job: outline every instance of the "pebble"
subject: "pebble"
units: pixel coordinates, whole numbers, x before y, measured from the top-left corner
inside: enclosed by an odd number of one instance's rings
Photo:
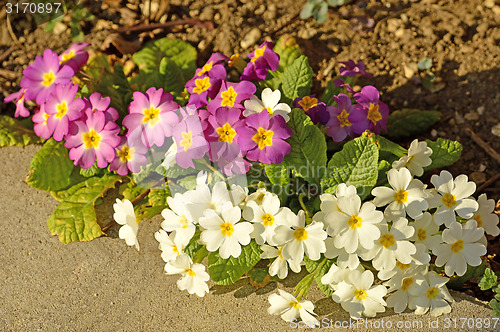
[[[474,111],[468,112],[470,113],[465,114],[464,118],[469,121],[476,121],[480,119],[480,115],[476,112]]]
[[[203,21],[212,21],[214,18],[214,11],[212,7],[208,6],[202,10],[202,11],[199,16],[199,19]]]
[[[457,124],[464,124],[465,122],[464,118],[460,113],[456,112],[455,113],[455,119]]]
[[[487,166],[483,164],[480,164],[478,170],[480,172],[484,172],[486,170]]]
[[[59,21],[55,23],[54,28],[52,32],[56,35],[60,35],[64,33],[68,28],[65,24]]]
[[[472,172],[474,173],[470,174],[471,179],[477,184],[480,184],[485,182],[486,180],[486,175],[482,172]]]
[[[436,129],[432,129],[430,134],[432,134],[430,135],[434,138],[437,137],[438,133]]]
[[[495,0],[485,0],[484,2],[484,6],[488,8],[493,8],[495,5]]]
[[[298,31],[297,36],[302,39],[307,40],[312,38],[317,35],[318,31],[315,29],[311,27],[303,27]]]
[[[251,46],[255,44],[261,37],[262,34],[259,28],[253,27],[250,31],[243,39],[240,44],[240,45],[243,49],[247,49]]]
[[[277,8],[275,4],[270,4],[267,9],[267,11],[265,11],[264,15],[263,15],[266,20],[273,20],[276,18],[277,12]]]
[[[409,79],[413,77],[414,75],[418,70],[417,64],[415,63],[414,63],[407,64],[403,64],[404,74],[405,77]]]
[[[488,22],[484,22],[480,24],[479,24],[476,29],[478,33],[484,33],[488,31],[489,27],[489,23]]]
[[[263,4],[261,4],[254,12],[255,15],[259,16],[263,14],[266,10],[266,6]]]
[[[498,137],[500,137],[500,123],[499,123],[494,126],[493,126],[491,130],[492,134]]]

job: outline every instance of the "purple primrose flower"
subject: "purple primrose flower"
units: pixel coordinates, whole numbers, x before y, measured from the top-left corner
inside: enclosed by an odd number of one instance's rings
[[[354,94],[354,99],[361,105],[366,118],[370,121],[368,129],[372,131],[376,134],[380,134],[382,128],[386,131],[386,126],[389,114],[389,109],[387,105],[380,101],[380,97],[379,92],[375,87],[371,86],[366,86],[362,88],[361,92]]]
[[[215,110],[221,107],[235,108],[244,109],[244,106],[242,104],[243,101],[250,98],[255,92],[256,88],[254,84],[248,81],[242,81],[238,83],[232,83],[223,81],[221,85],[220,89],[216,97],[208,104],[207,109],[213,114]]]
[[[273,51],[273,43],[265,41],[254,51],[247,56],[251,59],[245,68],[241,76],[241,80],[264,80],[266,77],[269,69],[273,71],[277,71],[279,64],[279,55]]]
[[[359,104],[352,105],[351,98],[344,94],[340,94],[334,97],[337,106],[328,107],[330,114],[330,119],[326,126],[328,126],[327,135],[331,137],[336,142],[343,141],[348,135],[354,137],[365,131],[369,126],[369,122],[366,117]]]
[[[360,60],[357,64],[351,59],[345,62],[339,62],[346,66],[344,67],[345,66],[340,67],[340,75],[343,76],[352,77],[359,74],[360,75],[366,77],[373,77],[373,75],[365,71],[365,64],[361,61]]]
[[[26,89],[22,88],[17,92],[13,93],[5,97],[4,102],[7,103],[15,100],[16,106],[15,115],[14,115],[16,118],[20,116],[23,117],[28,117],[30,114],[30,112],[26,107],[24,103]]]
[[[91,44],[82,42],[72,44],[69,48],[59,55],[59,60],[61,65],[67,65],[71,67],[76,74],[80,68],[84,66],[89,58],[89,53],[83,49]]]
[[[301,109],[305,111],[305,112],[311,119],[314,124],[326,124],[330,118],[330,114],[328,113],[326,104],[318,100],[313,94],[309,96],[305,96],[301,98],[296,98],[293,102],[293,107]]]
[[[177,146],[176,160],[178,165],[183,168],[189,168],[187,167],[195,168],[193,161],[195,159],[199,159],[205,156],[208,151],[208,146],[201,126],[199,117],[196,115],[188,115],[172,129],[174,139]]]

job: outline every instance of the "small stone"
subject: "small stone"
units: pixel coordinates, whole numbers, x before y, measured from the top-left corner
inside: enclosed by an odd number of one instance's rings
[[[485,110],[485,107],[483,106],[479,106],[476,110],[479,115],[483,115]]]
[[[440,82],[432,84],[429,90],[431,93],[435,93],[440,91],[446,87],[446,83],[444,82]]]
[[[488,31],[489,27],[489,23],[488,22],[484,22],[480,24],[479,24],[476,29],[478,32],[479,33],[484,33]]]
[[[434,138],[437,137],[438,133],[436,129],[432,129],[430,134],[432,134],[430,135]]]
[[[488,8],[493,8],[495,5],[495,0],[485,0],[484,2],[484,6]]]
[[[467,120],[470,121],[475,121],[479,120],[480,117],[478,113],[474,111],[472,111],[468,113],[463,117]]]
[[[453,119],[450,119],[448,123],[449,123],[450,126],[456,126],[456,120],[452,118]]]
[[[52,32],[56,35],[60,35],[64,33],[68,28],[65,24],[59,21],[55,23],[54,27]]]
[[[485,182],[486,180],[486,175],[482,172],[472,172],[474,173],[470,174],[471,179],[477,184],[480,184]]]
[[[474,48],[470,46],[466,45],[465,45],[460,48],[460,51],[465,54],[469,54],[474,52]]]
[[[387,31],[392,32],[396,32],[399,28],[401,26],[401,22],[399,19],[393,18],[387,20]]]
[[[199,19],[203,21],[213,21],[214,17],[214,11],[212,7],[210,6],[206,6],[202,11],[199,16]]]
[[[414,63],[407,64],[403,64],[404,74],[405,77],[409,79],[413,77],[414,75],[418,70],[417,64],[415,63]]]
[[[254,12],[255,15],[260,16],[266,11],[266,6],[263,4],[259,6]]]
[[[464,118],[460,113],[456,112],[455,113],[455,119],[457,124],[464,124],[465,122]]]
[[[499,14],[500,16],[500,6],[494,6],[492,9],[493,13],[498,16]]]
[[[480,164],[478,170],[480,172],[484,172],[486,170],[487,166],[483,164]]]
[[[311,27],[303,27],[298,31],[297,35],[299,38],[307,40],[313,38],[318,32],[317,30]]]
[[[262,34],[260,30],[260,29],[256,28],[256,27],[251,29],[249,33],[244,37],[240,44],[240,45],[243,49],[247,49],[251,46],[255,44],[261,37]]]
[[[275,4],[270,4],[265,12],[263,16],[266,20],[274,20],[276,17],[277,13],[277,9]]]
[[[492,134],[498,137],[500,137],[500,123],[499,123],[494,126],[493,126],[491,130]]]

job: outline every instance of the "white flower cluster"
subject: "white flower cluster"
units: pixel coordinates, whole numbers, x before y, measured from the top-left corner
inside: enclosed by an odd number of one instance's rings
[[[419,315],[428,312],[435,316],[452,311],[449,303],[453,300],[444,284],[450,279],[430,270],[431,255],[436,256],[435,265],[443,268],[447,276],[464,276],[468,266],[481,265],[481,256],[486,254],[486,233],[495,236],[500,234],[498,215],[493,214],[494,202],[481,195],[477,201],[472,196],[476,186],[464,174],[454,178],[447,170],[431,177],[432,189],[413,177],[422,175],[424,167],[430,165],[432,151],[425,142],[411,142],[408,155],[395,162],[387,174],[388,186],[374,188],[371,193],[374,200],[362,202],[354,186],[338,185],[335,195],[327,193],[321,195],[320,211],[308,219],[302,210],[296,214],[286,207],[281,207],[278,196],[261,188],[249,195],[248,189],[233,185],[229,190],[224,182],[216,183],[211,190],[206,181],[206,177],[199,176],[196,189],[167,198],[168,208],[162,211],[164,220],[155,236],[159,243],[167,274],[182,274],[177,287],[203,297],[208,291],[207,282],[209,278],[204,266],[182,252],[198,230],[200,235],[199,242],[210,252],[218,252],[221,258],[238,257],[244,247],[253,239],[262,248],[261,258],[270,260],[269,274],[282,279],[287,277],[289,269],[297,273],[304,264],[304,257],[316,262],[324,257],[331,261],[331,268],[320,280],[333,290],[332,298],[356,319],[362,316],[372,317],[390,307],[399,313],[409,308]],[[269,313],[279,315],[286,321],[298,318],[317,325],[311,302],[279,290],[279,294],[271,294]],[[128,224],[124,205],[130,211],[131,205],[119,201],[115,205],[115,218],[119,224]],[[137,228],[123,232],[128,245],[136,244]]]

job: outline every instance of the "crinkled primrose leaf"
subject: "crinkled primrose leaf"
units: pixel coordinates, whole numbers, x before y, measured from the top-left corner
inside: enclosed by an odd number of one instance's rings
[[[432,160],[432,164],[424,168],[425,171],[437,168],[442,168],[454,164],[460,157],[462,150],[462,145],[457,141],[448,140],[448,139],[439,138],[435,141],[426,140],[428,146],[432,149],[433,153],[430,157]]]
[[[389,116],[387,124],[387,136],[391,138],[396,138],[413,136],[421,133],[425,131],[438,121],[440,120],[442,114],[438,111],[433,111],[414,109],[401,109],[403,110],[393,111]]]
[[[23,126],[19,120],[4,115],[0,115],[0,147],[11,146],[25,146],[30,144],[39,143],[42,141],[37,137],[33,131],[28,129]]]
[[[294,99],[299,97],[309,95],[312,83],[313,71],[308,62],[307,57],[302,55],[298,58],[294,60],[290,66],[286,67],[281,77],[282,85],[282,90],[287,102],[291,103]]]

